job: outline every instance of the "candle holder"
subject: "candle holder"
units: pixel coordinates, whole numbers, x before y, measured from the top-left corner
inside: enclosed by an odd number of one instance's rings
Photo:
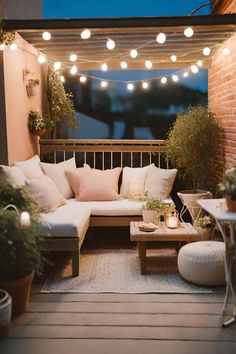
[[[30,216],[28,212],[25,211],[20,213],[18,209],[15,205],[11,204],[9,204],[3,208],[3,212],[4,210],[13,209],[14,209],[19,217],[19,221],[21,229],[22,228],[26,228],[30,226],[31,224]]]
[[[179,215],[177,211],[176,210],[174,211],[170,212],[172,213],[167,213],[165,216],[165,223],[168,228],[172,228],[173,229],[178,228],[179,224]]]

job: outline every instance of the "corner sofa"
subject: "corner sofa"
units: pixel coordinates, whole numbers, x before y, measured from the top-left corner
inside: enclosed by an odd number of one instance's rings
[[[99,227],[100,226],[128,226],[131,220],[140,220],[142,213],[142,202],[132,199],[128,192],[128,189],[134,179],[142,180],[143,194],[149,174],[150,166],[152,166],[153,172],[149,179],[149,187],[152,197],[161,197],[170,202],[171,198],[169,196],[171,190],[176,176],[177,170],[173,169],[159,169],[153,165],[137,168],[124,167],[120,192],[115,200],[96,200],[98,201],[77,200],[73,195],[70,184],[66,175],[66,169],[72,168],[76,173],[84,168],[77,168],[74,158],[55,164],[41,163],[39,156],[36,155],[26,161],[14,162],[14,166],[10,167],[6,166],[0,166],[0,184],[9,184],[14,187],[19,186],[26,185],[29,191],[34,193],[37,188],[35,181],[47,178],[49,183],[42,192],[45,194],[50,194],[55,185],[55,187],[64,201],[52,209],[47,210],[41,214],[42,220],[42,226],[40,232],[50,235],[44,241],[49,250],[56,251],[67,251],[71,252],[72,258],[72,276],[75,277],[79,275],[79,262],[80,250],[89,226]],[[41,201],[42,188],[39,194],[39,205]],[[118,183],[116,189],[116,193],[118,193]],[[83,179],[86,182],[88,178]],[[98,184],[96,188],[100,187]],[[43,198],[48,197],[44,195]]]

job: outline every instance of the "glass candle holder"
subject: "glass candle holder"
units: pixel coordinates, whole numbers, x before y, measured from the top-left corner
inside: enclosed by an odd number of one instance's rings
[[[179,219],[177,211],[173,211],[172,213],[168,213],[166,214],[165,223],[168,228],[173,228],[171,229],[178,228],[179,224]]]

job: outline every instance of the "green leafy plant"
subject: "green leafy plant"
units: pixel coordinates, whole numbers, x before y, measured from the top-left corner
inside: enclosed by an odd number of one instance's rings
[[[144,202],[142,206],[142,210],[150,210],[160,212],[158,213],[163,214],[166,212],[170,212],[174,210],[175,208],[176,207],[172,204],[164,201],[163,199],[159,198],[151,198],[149,197],[147,192],[145,192],[144,197],[140,198],[139,199],[139,200]]]
[[[71,93],[66,93],[63,85],[61,81],[58,73],[51,68],[49,68],[47,82],[47,94],[51,124],[54,128],[58,125],[61,127],[70,128],[74,128],[76,125],[76,114],[74,106],[72,99],[73,97]]]
[[[213,223],[211,218],[210,217],[205,215],[205,216],[202,217],[197,219],[195,222],[195,226],[198,227],[202,228],[203,229],[211,228]]]
[[[37,206],[33,203],[24,188],[15,188],[7,186],[0,187],[0,239],[0,280],[15,280],[28,275],[34,270],[38,274],[42,273],[43,265],[46,261],[42,253],[42,238],[39,234],[40,219]],[[12,204],[16,206],[19,212],[24,211],[28,211],[31,216],[31,225],[28,227],[20,228],[20,223],[19,214],[13,209],[3,210],[8,204]]]
[[[189,112],[178,115],[174,124],[168,135],[166,142],[167,148],[167,155],[174,167],[178,168],[178,174],[187,181],[189,181],[190,187],[196,191],[199,188],[209,188],[216,184],[215,178],[217,166],[216,157],[217,157],[218,145],[221,129],[218,123],[215,119],[212,113],[208,111],[207,107],[199,106],[195,107],[192,107]]]
[[[220,189],[224,192],[226,196],[230,197],[232,200],[236,200],[236,166],[232,168],[227,170],[224,175],[222,183],[219,184]]]
[[[34,134],[41,129],[47,129],[49,124],[48,125],[48,121],[47,116],[44,116],[41,111],[37,110],[30,110],[28,117],[28,127],[31,132],[32,133]]]
[[[37,86],[40,84],[40,79],[36,78],[31,78],[27,80],[27,85],[30,86],[36,87]]]
[[[16,37],[16,32],[10,32],[6,31],[1,28],[0,29],[0,44],[10,45],[15,41]],[[2,24],[1,22],[0,26],[0,28]]]

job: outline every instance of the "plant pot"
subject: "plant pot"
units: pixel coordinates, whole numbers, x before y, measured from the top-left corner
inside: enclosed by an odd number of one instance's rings
[[[0,338],[2,338],[6,337],[8,333],[10,328],[10,324],[12,312],[12,301],[11,297],[5,290],[1,289],[0,290]]]
[[[157,224],[158,222],[159,215],[157,211],[149,210],[142,210],[143,220],[144,223],[152,223]]]
[[[34,96],[38,95],[37,94],[37,87],[35,86],[28,85],[26,86],[27,94],[29,97]]]
[[[196,227],[196,229],[198,233],[199,237],[199,241],[206,241],[211,239],[212,229],[213,228],[206,228]]]
[[[193,222],[198,218],[201,210],[202,209],[197,202],[198,199],[207,199],[212,198],[212,193],[208,191],[204,190],[196,190],[198,191],[190,190],[184,190],[177,193],[183,204],[188,210],[191,216]]]
[[[33,135],[40,136],[44,135],[46,131],[46,128],[42,128],[37,130],[32,130],[31,132]]]
[[[17,316],[23,313],[28,305],[32,282],[34,277],[34,271],[32,271],[29,275],[23,278],[17,280],[7,281],[0,280],[0,287],[7,291],[10,294],[12,298],[12,314],[13,316]]]
[[[231,199],[231,197],[230,196],[226,196],[226,203],[228,211],[232,212],[236,212],[236,200]]]

